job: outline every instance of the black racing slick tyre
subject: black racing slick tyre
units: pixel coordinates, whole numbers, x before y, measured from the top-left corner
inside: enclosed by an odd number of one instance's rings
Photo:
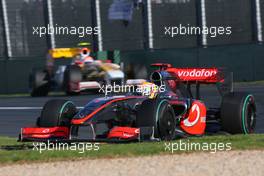
[[[46,127],[65,126],[70,126],[70,124],[71,120],[76,113],[77,113],[77,109],[73,102],[65,100],[57,99],[53,100],[51,100],[47,102],[44,106],[42,110],[41,115],[38,120],[37,124],[41,127]]]
[[[81,68],[79,66],[75,65],[71,65],[67,66],[65,71],[64,74],[64,89],[67,95],[74,95],[79,94],[78,90],[77,92],[75,91],[71,88],[71,84],[77,84],[82,81],[82,77]]]
[[[172,140],[175,138],[175,134],[176,120],[173,108],[172,107],[167,100],[149,99],[144,101],[143,101],[138,111],[136,121],[136,125],[137,127],[154,126],[154,135],[156,138],[160,138],[162,140]]]
[[[222,130],[232,134],[246,134],[253,133],[255,129],[256,121],[256,108],[255,101],[253,95],[246,93],[239,92],[235,92],[226,95],[223,97],[221,107],[221,122]]]
[[[31,73],[29,81],[30,85],[31,92],[30,93],[32,97],[47,96],[50,89],[50,77],[47,71],[41,70],[37,70]]]

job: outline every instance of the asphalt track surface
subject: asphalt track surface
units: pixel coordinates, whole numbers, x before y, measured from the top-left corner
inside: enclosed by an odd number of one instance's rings
[[[80,107],[84,106],[87,102],[99,95],[81,95],[79,96],[68,97],[66,96],[59,96],[39,97],[35,98],[29,97],[6,97],[0,98],[0,136],[4,136],[17,137],[22,127],[27,127],[34,126],[36,119],[39,115],[42,107],[45,103],[47,101],[51,99],[67,99],[73,101],[76,105]],[[256,133],[264,133],[264,84],[238,84],[240,85],[235,85],[234,90],[237,91],[250,92],[255,96],[257,107],[257,118]],[[216,92],[213,88],[205,88],[201,87],[201,94],[207,105],[211,107],[216,107],[219,105],[220,99]]]

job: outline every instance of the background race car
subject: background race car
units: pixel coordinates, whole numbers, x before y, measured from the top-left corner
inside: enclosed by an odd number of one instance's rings
[[[94,60],[90,55],[91,52],[89,48],[83,47],[79,47],[77,48],[58,48],[49,50],[46,67],[45,69],[34,69],[31,74],[29,79],[30,83],[30,90],[31,96],[46,96],[50,91],[55,90],[61,90],[65,91],[69,95],[78,94],[82,91],[89,90],[99,90],[100,86],[106,84],[112,84],[123,85],[125,76],[119,65],[113,63],[109,60],[102,61],[100,60]],[[71,59],[71,63],[64,65],[55,66],[54,61],[63,59]]]

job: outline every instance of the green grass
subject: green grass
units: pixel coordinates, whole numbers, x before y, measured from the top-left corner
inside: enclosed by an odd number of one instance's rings
[[[33,146],[32,143],[24,143],[16,142],[15,138],[0,137],[0,164],[20,163],[29,162],[39,162],[54,161],[70,159],[71,160],[75,159],[75,160],[87,158],[93,159],[98,158],[110,158],[123,157],[142,156],[164,154],[176,154],[192,152],[198,151],[196,150],[183,151],[175,150],[174,152],[165,149],[168,144],[179,144],[180,140],[177,140],[169,142],[146,142],[140,143],[118,144],[99,144],[99,150],[86,150],[82,154],[82,149],[75,151],[68,150],[54,151],[44,151],[40,152],[32,149]],[[195,137],[184,139],[180,139],[182,143],[199,143],[201,144],[206,143],[210,144],[219,143],[231,143],[232,150],[264,150],[264,134],[255,134],[253,135],[245,135],[223,136],[217,136]],[[209,150],[206,152],[210,152]]]

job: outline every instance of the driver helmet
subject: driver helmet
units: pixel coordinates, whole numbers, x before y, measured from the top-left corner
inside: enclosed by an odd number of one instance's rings
[[[90,49],[86,48],[82,48],[84,49],[81,49],[80,56],[81,61],[85,63],[90,63],[94,61],[94,60],[90,55]]]
[[[80,53],[81,57],[86,57],[90,56],[90,49],[86,48],[82,48]]]
[[[159,87],[153,83],[149,82],[144,82],[141,86],[142,95],[145,96],[147,96],[152,99],[156,97],[159,91]]]

